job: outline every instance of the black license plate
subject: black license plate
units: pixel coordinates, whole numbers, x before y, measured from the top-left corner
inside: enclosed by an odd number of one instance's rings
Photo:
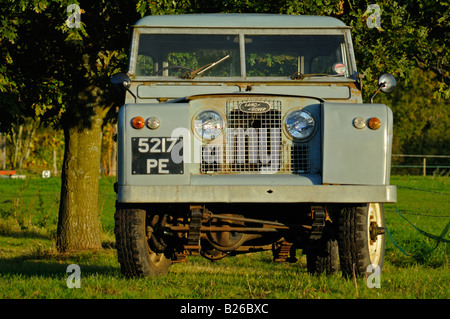
[[[183,142],[182,137],[135,137],[131,139],[132,145],[132,175],[139,175],[170,174],[184,174],[183,155]]]

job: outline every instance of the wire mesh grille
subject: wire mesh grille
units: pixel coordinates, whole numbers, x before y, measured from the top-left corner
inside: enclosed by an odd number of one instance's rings
[[[209,174],[218,173],[275,173],[279,172],[296,173],[305,173],[309,171],[309,145],[302,143],[292,143],[292,141],[283,141],[282,130],[282,116],[281,101],[271,100],[256,101],[270,104],[270,110],[256,113],[244,112],[240,109],[240,105],[248,101],[231,100],[227,102],[226,109],[227,118],[226,127],[223,137],[202,146],[202,153],[201,172]]]

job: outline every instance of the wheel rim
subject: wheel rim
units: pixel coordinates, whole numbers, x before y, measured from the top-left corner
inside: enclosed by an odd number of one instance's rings
[[[165,217],[160,220],[160,216],[155,215],[151,220],[147,222],[146,232],[147,242],[147,250],[151,263],[157,268],[165,268],[165,264],[167,263],[168,259],[162,251],[166,248],[166,244],[161,236],[159,229],[160,225],[165,223]],[[158,246],[156,248],[155,244]]]
[[[149,256],[150,260],[156,268],[161,268],[165,263],[167,259],[164,255],[163,253],[157,253],[153,252],[149,249],[148,248]]]
[[[369,255],[370,261],[372,265],[380,265],[381,259],[383,254],[384,244],[384,240],[383,231],[384,227],[383,214],[383,210],[381,205],[377,203],[370,203],[368,207],[368,224],[367,226]]]

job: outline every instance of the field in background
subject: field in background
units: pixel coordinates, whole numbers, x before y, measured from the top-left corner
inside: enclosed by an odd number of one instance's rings
[[[227,258],[214,263],[200,257],[190,257],[188,263],[172,265],[169,276],[152,279],[126,279],[121,275],[114,247],[114,195],[112,178],[102,178],[99,183],[100,196],[99,209],[102,226],[104,250],[96,252],[84,252],[72,254],[58,254],[54,248],[58,210],[60,180],[56,178],[43,179],[39,177],[30,177],[25,180],[0,179],[0,299],[9,298],[25,299],[30,298],[159,298],[226,299],[269,298],[274,299],[325,298],[423,298],[446,299],[450,297],[450,272],[448,266],[449,232],[443,237],[444,241],[439,243],[429,235],[440,236],[450,219],[450,178],[443,176],[393,176],[392,184],[398,185],[398,203],[386,205],[386,225],[392,238],[386,237],[386,248],[385,263],[381,277],[381,288],[368,288],[365,277],[356,280],[343,278],[340,273],[333,276],[310,276],[306,270],[306,258],[299,253],[299,261],[294,264],[285,263],[279,264],[273,263],[271,253],[259,253]],[[81,289],[69,289],[66,284],[68,264],[78,264],[81,269]]]

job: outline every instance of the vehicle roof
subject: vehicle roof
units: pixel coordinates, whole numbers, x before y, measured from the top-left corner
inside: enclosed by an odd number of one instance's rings
[[[206,27],[210,28],[219,27],[251,28],[256,27],[266,28],[287,27],[293,28],[320,27],[347,27],[342,21],[334,17],[318,16],[294,15],[270,14],[236,13],[205,13],[203,14],[160,15],[158,16],[147,16],[142,18],[136,22],[135,27]]]

